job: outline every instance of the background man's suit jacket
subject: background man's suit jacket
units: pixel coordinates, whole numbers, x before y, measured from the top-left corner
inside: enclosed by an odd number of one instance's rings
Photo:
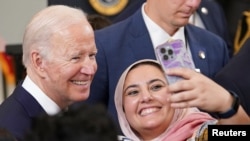
[[[212,32],[218,35],[225,40],[228,46],[228,48],[230,56],[232,56],[233,52],[233,43],[230,37],[228,24],[223,9],[220,4],[213,0],[202,0],[197,10],[197,12],[199,15],[204,25],[207,30]],[[115,23],[125,19],[130,16],[136,11],[141,8],[142,4],[147,0],[137,0],[131,4],[118,15],[113,19],[114,24]]]

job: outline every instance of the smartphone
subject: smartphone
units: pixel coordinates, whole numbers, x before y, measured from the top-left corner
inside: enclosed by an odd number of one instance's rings
[[[155,48],[155,52],[157,60],[159,61],[164,71],[169,68],[180,67],[185,67],[193,69],[195,68],[192,60],[191,57],[187,51],[187,49],[182,40],[178,39],[174,40],[170,40],[160,45]],[[166,78],[169,84],[170,84],[174,83],[182,78],[178,76],[174,76],[166,75]]]

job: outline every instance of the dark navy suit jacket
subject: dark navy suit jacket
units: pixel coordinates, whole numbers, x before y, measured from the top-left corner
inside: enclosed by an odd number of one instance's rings
[[[96,55],[97,60],[98,68],[91,87],[91,91],[90,96],[87,100],[88,103],[96,103],[100,102],[105,104],[117,123],[117,115],[114,103],[114,94],[117,82],[120,76],[125,69],[131,64],[138,60],[147,58],[150,59],[156,59],[156,58],[151,40],[140,10],[138,10],[135,14],[123,21],[100,30],[95,31],[95,38],[98,51],[97,56]],[[225,42],[219,37],[212,33],[205,30],[192,25],[185,26],[186,36],[189,43],[194,62],[197,68],[201,69],[201,73],[202,73],[211,78],[228,62],[228,51]],[[206,58],[202,60],[199,54],[200,52],[204,52],[206,54]]]
[[[250,37],[244,44],[240,50],[228,63],[215,77],[215,81],[227,89],[236,92],[239,96],[243,107],[250,117],[250,63],[249,65],[250,57]]]
[[[202,0],[197,11],[204,25],[207,30],[214,33],[218,35],[225,40],[226,44],[227,42],[230,57],[232,56],[233,52],[232,39],[231,41],[228,25],[225,15],[225,14],[222,8],[216,1],[212,0]],[[115,23],[125,19],[131,15],[142,6],[142,4],[147,0],[135,0],[137,1],[133,1],[133,3],[120,13],[113,21]]]
[[[15,89],[13,93],[0,105],[0,128],[5,128],[19,140],[17,141],[22,141],[25,134],[30,130],[31,126],[32,119],[42,114],[46,114],[46,113],[36,100],[19,84]]]
[[[229,52],[230,57],[232,57],[233,53],[233,43],[230,37],[229,28],[225,15],[225,14],[222,8],[216,1],[212,0],[201,0],[201,2],[199,8],[198,7],[197,12],[201,18],[202,22],[203,20],[204,25],[208,31],[210,31],[218,35],[222,38],[224,39],[227,44]],[[208,12],[209,13],[202,12],[203,7],[204,8],[206,8]]]

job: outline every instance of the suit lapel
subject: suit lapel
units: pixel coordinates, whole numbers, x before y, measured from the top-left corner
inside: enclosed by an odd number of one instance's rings
[[[134,55],[135,60],[146,59],[146,58],[151,59],[156,59],[156,58],[153,46],[147,29],[142,17],[141,11],[139,9],[135,14],[135,15],[131,17],[131,25],[128,31],[133,39],[132,38],[129,44],[128,42],[130,49],[131,47],[131,53],[135,54]],[[196,68],[200,68],[201,72],[208,73],[209,69],[207,58],[207,54],[206,47],[205,49],[203,43],[201,43],[198,38],[192,35],[198,35],[198,33],[196,33],[194,29],[195,27],[191,25],[187,25],[185,28],[186,36],[190,46],[190,50],[192,54],[192,57],[194,61]],[[204,59],[203,57],[204,54]]]
[[[206,49],[203,44],[207,44],[199,41],[199,38],[196,38],[198,37],[193,35],[199,35],[193,31],[193,26],[191,25],[187,25],[185,28],[186,32],[185,30],[186,37],[188,41],[190,48],[190,49],[195,66],[197,68],[201,70],[201,72],[207,72],[209,69],[207,58],[207,53]]]
[[[144,59],[148,58],[149,59],[156,59],[152,43],[147,29],[145,24],[141,13],[141,9],[139,9],[132,18],[131,23],[130,29],[127,31],[130,32],[131,38],[133,38],[129,44],[129,48],[130,47],[132,51],[131,53],[133,53],[136,60]]]

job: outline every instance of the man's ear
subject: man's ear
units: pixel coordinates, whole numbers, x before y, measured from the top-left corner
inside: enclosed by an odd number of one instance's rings
[[[45,75],[44,66],[44,59],[39,52],[35,51],[31,53],[31,59],[32,63],[31,61],[34,71],[39,74],[39,75],[43,77]]]

